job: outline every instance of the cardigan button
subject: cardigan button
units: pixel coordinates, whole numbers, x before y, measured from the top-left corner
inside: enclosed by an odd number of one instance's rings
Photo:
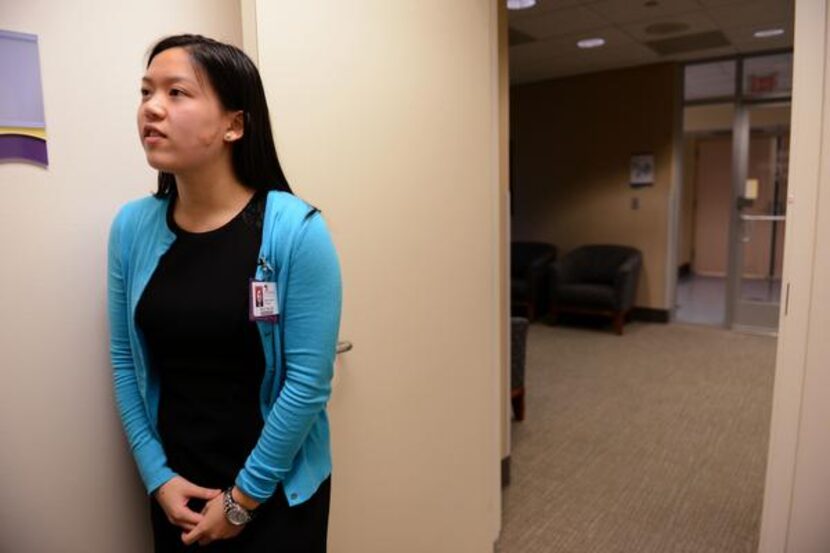
[[[295,499],[299,496],[298,495],[297,493],[292,493],[290,497],[292,498],[290,499]]]

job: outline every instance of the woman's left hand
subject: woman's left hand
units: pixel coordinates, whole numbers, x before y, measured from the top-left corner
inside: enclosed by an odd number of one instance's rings
[[[182,540],[187,546],[197,542],[203,546],[217,540],[228,539],[235,537],[244,530],[244,526],[235,526],[229,523],[226,518],[224,512],[224,507],[223,494],[220,494],[207,502],[201,513],[203,518],[194,529],[189,532],[182,532]]]

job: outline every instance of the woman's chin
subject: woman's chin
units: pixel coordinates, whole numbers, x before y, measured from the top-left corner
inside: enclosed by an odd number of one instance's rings
[[[162,160],[156,158],[152,155],[147,155],[146,158],[149,166],[156,170],[164,172],[173,173],[177,172],[175,167],[171,163],[166,163]]]

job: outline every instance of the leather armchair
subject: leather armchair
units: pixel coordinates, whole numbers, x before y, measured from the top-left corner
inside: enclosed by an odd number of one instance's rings
[[[557,248],[551,244],[540,242],[512,242],[511,247],[511,305],[520,307],[527,318],[531,321],[544,312],[548,307],[547,282],[547,275],[548,265],[556,258]]]
[[[615,329],[621,336],[626,315],[632,307],[636,293],[642,262],[642,253],[638,250],[627,246],[607,245],[591,245],[578,248],[570,252],[561,259],[550,264],[549,274],[550,314],[554,324],[559,313],[568,312],[598,314],[612,317]]]

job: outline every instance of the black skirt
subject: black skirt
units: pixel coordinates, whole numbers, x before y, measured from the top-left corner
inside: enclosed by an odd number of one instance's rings
[[[182,529],[168,522],[163,510],[155,499],[151,497],[151,519],[154,537],[154,553],[195,552],[210,553],[326,553],[330,495],[330,477],[323,482],[315,493],[308,501],[293,507],[288,506],[282,486],[278,486],[274,495],[257,509],[255,518],[235,537],[229,540],[220,540],[203,547],[195,543],[186,547],[181,539]],[[200,511],[205,502],[193,500],[190,505],[193,510]]]

